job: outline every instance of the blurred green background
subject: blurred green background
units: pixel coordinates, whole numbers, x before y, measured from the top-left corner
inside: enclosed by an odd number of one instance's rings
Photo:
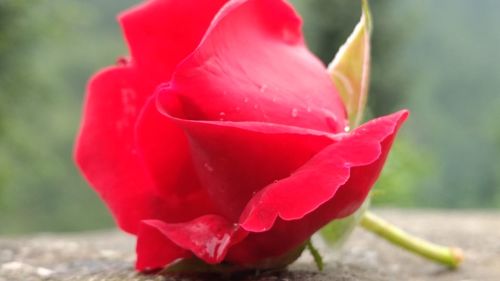
[[[433,208],[500,208],[500,90],[500,16],[500,2],[493,0],[472,1],[462,0],[406,0],[392,1],[372,0],[375,25],[373,44],[373,77],[369,104],[371,117],[385,114],[408,107],[412,114],[395,146],[382,176],[374,190],[374,204],[386,206]],[[112,226],[112,219],[98,198],[82,179],[72,161],[72,147],[79,120],[86,80],[97,69],[114,63],[117,57],[127,53],[114,15],[139,0],[0,0],[0,234],[40,231],[71,231]],[[311,49],[328,64],[359,18],[360,10],[358,0],[294,0],[305,21],[304,31]]]

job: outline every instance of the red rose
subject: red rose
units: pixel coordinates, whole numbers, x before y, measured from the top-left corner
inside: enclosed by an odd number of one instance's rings
[[[362,204],[379,174],[398,128],[408,115],[403,111],[373,120],[350,132],[345,132],[347,121],[344,107],[323,64],[306,48],[301,31],[301,20],[290,5],[282,0],[211,0],[152,0],[121,14],[120,19],[130,50],[131,58],[97,73],[89,83],[82,127],[76,150],[77,162],[87,179],[108,205],[122,229],[138,236],[137,253],[137,270],[160,268],[176,260],[195,256],[211,264],[226,262],[238,265],[251,266],[292,252],[300,247],[317,230],[332,220],[350,215]]]

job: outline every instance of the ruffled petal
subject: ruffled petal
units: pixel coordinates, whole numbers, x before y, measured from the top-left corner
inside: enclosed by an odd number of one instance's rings
[[[139,229],[137,242],[136,246],[137,258],[135,266],[138,271],[150,271],[160,269],[180,259],[192,257],[192,253],[190,251],[180,247],[165,236],[158,225],[162,226],[165,224],[161,221],[149,220],[151,221],[143,221]]]
[[[351,179],[351,169],[372,164],[388,151],[382,151],[381,143],[388,138],[393,138],[399,127],[406,118],[408,112],[402,111],[397,113],[373,120],[356,129],[352,133],[346,134],[338,141],[325,148],[289,177],[268,186],[253,197],[242,216],[240,222],[244,229],[254,232],[262,232],[270,229],[278,216],[284,220],[295,220],[300,219],[334,197],[338,189],[351,180],[361,180],[357,178]],[[372,186],[380,171],[380,167],[376,166],[360,175],[362,180],[356,188],[366,192],[355,192],[358,190],[351,190],[352,194],[361,195],[367,193],[367,185]],[[346,216],[358,208],[351,208],[339,216]],[[346,202],[348,206],[352,204],[352,200]]]
[[[328,133],[295,127],[270,123],[256,122],[201,121],[177,118],[174,114],[179,111],[179,103],[174,98],[168,102],[168,111],[162,112],[185,131],[188,137],[191,154],[196,172],[219,213],[234,221],[238,221],[242,211],[254,194],[273,182],[287,177],[325,147],[334,141]]]
[[[239,242],[246,237],[247,232],[222,217],[215,215],[206,215],[185,223],[169,224],[159,220],[151,220],[143,221],[143,227],[144,231],[140,233],[137,246],[137,253],[138,257],[137,266],[139,270],[159,268],[163,267],[176,260],[182,258],[189,257],[191,253],[210,264],[214,264],[222,262],[231,246]]]
[[[217,120],[270,122],[332,132],[343,131],[346,124],[344,108],[323,64],[304,46],[300,19],[291,6],[281,0],[247,0],[245,1],[231,1],[221,9],[197,49],[185,60],[176,69],[173,79],[162,90],[160,95],[177,96],[184,106],[183,112],[186,118],[195,120]]]
[[[170,79],[174,68],[198,45],[217,11],[226,2],[221,0],[205,1],[150,0],[124,13],[119,17],[132,54],[132,60],[121,60],[121,66],[108,68],[96,74],[89,83],[83,117],[82,127],[76,143],[75,154],[76,161],[87,179],[109,206],[121,227],[128,232],[136,233],[141,220],[147,218],[160,218],[167,221],[175,221],[197,216],[199,212],[195,207],[191,212],[178,212],[183,205],[190,203],[197,204],[204,208],[207,197],[199,192],[193,192],[194,187],[188,188],[186,192],[172,195],[166,200],[162,188],[170,191],[173,180],[161,178],[154,173],[150,173],[143,163],[144,158],[137,146],[134,135],[137,119],[145,104],[158,85]],[[164,128],[157,128],[152,125],[141,132],[151,135],[156,130],[163,135],[169,135],[168,142],[172,145],[182,143],[185,137],[171,125]],[[171,148],[162,153],[164,163],[178,160],[180,155]]]
[[[143,77],[154,81],[169,78],[177,64],[196,48],[216,13],[227,0],[181,0],[150,0],[122,13],[119,18],[126,37],[134,64],[148,74]]]
[[[142,84],[134,70],[127,67],[117,67],[106,69],[95,75],[89,83],[80,134],[77,140],[75,155],[76,161],[86,178],[108,205],[113,213],[119,225],[126,231],[136,233],[140,220],[146,218],[154,218],[163,217],[166,212],[163,200],[153,187],[154,183],[142,164],[135,148],[133,138],[133,130],[137,116],[146,98]]]
[[[136,233],[140,221],[144,219],[161,219],[168,222],[175,222],[192,219],[213,209],[205,191],[199,184],[191,164],[190,153],[185,144],[186,138],[184,132],[157,111],[155,106],[143,108],[148,97],[145,93],[149,87],[143,84],[135,69],[130,67],[113,67],[100,72],[90,81],[81,131],[77,141],[75,155],[76,161],[86,178],[110,208],[119,226],[127,232]],[[142,141],[140,146],[134,138],[138,117],[145,122],[140,122],[140,141],[148,137],[148,142]],[[143,161],[151,159],[152,153],[161,157],[161,162]],[[156,143],[157,136],[160,136],[163,143]],[[185,205],[197,206],[186,210]],[[161,118],[163,122],[156,122],[156,118]]]
[[[408,115],[408,111],[402,111],[397,113],[370,121],[352,132],[343,136],[335,143],[325,148],[288,178],[270,185],[254,196],[247,206],[240,220],[241,227],[252,233],[240,244],[235,246],[228,259],[238,263],[257,261],[263,258],[280,255],[298,246],[316,231],[331,220],[348,216],[358,209],[365,199],[370,189],[378,177],[397,131]]]
[[[155,184],[155,189],[162,197],[165,202],[172,211],[168,217],[162,219],[167,222],[179,222],[189,220],[207,213],[212,213],[214,209],[213,205],[208,196],[206,189],[202,187],[195,171],[189,146],[187,137],[182,128],[160,113],[157,109],[154,99],[150,99],[144,108],[138,120],[136,130],[136,146],[139,154],[144,162],[148,172],[154,180]]]

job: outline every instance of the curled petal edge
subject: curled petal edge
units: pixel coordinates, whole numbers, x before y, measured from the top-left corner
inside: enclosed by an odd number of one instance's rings
[[[152,270],[161,268],[174,262],[179,259],[188,258],[194,255],[209,264],[216,264],[222,262],[231,246],[239,242],[245,238],[248,233],[235,224],[218,215],[205,215],[188,222],[182,223],[166,223],[160,220],[146,220],[142,221],[141,230],[139,234],[136,249],[138,257],[136,267],[140,271]]]
[[[340,188],[349,181],[352,168],[366,166],[378,160],[382,153],[382,142],[396,133],[409,114],[405,109],[394,114],[375,119],[368,122],[349,133],[338,135],[339,140],[324,149],[289,177],[268,186],[255,195],[249,203],[240,218],[240,224],[242,228],[250,232],[264,232],[272,228],[277,218],[287,221],[298,220],[317,209],[326,202],[332,199]],[[355,211],[355,209],[349,208],[336,217],[344,217]],[[311,183],[315,183],[315,192],[310,192],[309,187]],[[333,220],[336,214],[331,214]]]

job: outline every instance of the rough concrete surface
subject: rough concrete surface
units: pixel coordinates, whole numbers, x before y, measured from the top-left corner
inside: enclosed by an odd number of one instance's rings
[[[465,261],[458,270],[450,270],[422,259],[390,245],[386,242],[361,229],[357,229],[341,250],[334,251],[325,247],[320,249],[328,264],[323,272],[318,272],[307,252],[286,271],[276,272],[265,272],[227,276],[173,276],[141,275],[133,272],[134,250],[134,239],[117,231],[108,231],[68,234],[43,234],[15,237],[0,237],[0,281],[64,280],[83,281],[130,281],[198,281],[209,280],[282,281],[305,280],[317,281],[330,280],[334,281],[347,280],[438,280],[500,280],[500,213],[483,211],[432,211],[410,210],[375,210],[378,214],[408,231],[435,242],[461,247],[465,252]]]

